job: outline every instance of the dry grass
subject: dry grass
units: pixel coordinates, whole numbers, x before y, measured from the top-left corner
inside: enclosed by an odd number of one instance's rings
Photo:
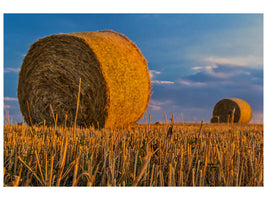
[[[92,128],[68,128],[64,126],[55,127],[16,125],[4,125],[4,186],[11,186],[263,186],[263,125],[202,124],[184,124],[142,125],[135,125],[122,129],[105,129],[99,130]],[[169,133],[167,138],[168,129]]]
[[[33,43],[23,61],[19,75],[19,79],[17,93],[21,112],[28,125],[42,123],[45,119],[47,125],[53,125],[57,115],[57,124],[62,126],[66,122],[68,126],[73,126],[73,122],[80,126],[89,127],[92,125],[96,127],[121,127],[139,120],[146,110],[150,96],[150,81],[147,63],[145,59],[136,45],[123,35],[112,31],[101,31],[97,32],[86,32],[54,35],[48,36]],[[79,110],[76,111],[77,100],[79,97]],[[64,118],[67,114],[68,118]]]

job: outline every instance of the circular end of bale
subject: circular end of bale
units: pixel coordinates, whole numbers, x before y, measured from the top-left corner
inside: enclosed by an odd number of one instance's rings
[[[73,36],[63,35],[52,35],[39,40],[33,44],[24,59],[19,76],[18,88],[17,92],[21,111],[25,119],[28,124],[35,124],[42,123],[45,119],[47,125],[58,124],[64,124],[66,119],[66,124],[70,126],[74,123],[76,114],[79,89],[79,79],[81,79],[80,99],[76,125],[87,126],[103,126],[107,115],[105,108],[108,104],[109,100],[107,94],[107,86],[102,72],[100,69],[100,64],[96,56],[90,47],[81,39]]]

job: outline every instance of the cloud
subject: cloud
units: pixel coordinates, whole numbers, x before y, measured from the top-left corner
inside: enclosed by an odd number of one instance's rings
[[[4,97],[4,101],[18,101],[18,99],[13,97]]]
[[[149,70],[150,77],[152,85],[153,84],[174,84],[174,83],[173,81],[159,80],[155,80],[155,79],[158,75],[162,74],[161,71],[153,70]]]
[[[174,84],[174,82],[172,81],[162,81],[156,80],[152,80],[151,83],[154,84]]]
[[[150,109],[155,111],[156,110],[161,110],[162,108],[161,107],[156,105],[150,104],[149,107],[152,108]]]
[[[157,75],[161,74],[161,72],[159,71],[153,70],[149,70],[149,74],[151,79],[152,79]]]
[[[211,69],[218,67],[216,66],[196,66],[191,68],[194,70],[199,70],[197,71],[201,70],[199,71],[206,70],[213,70]]]
[[[252,116],[251,123],[263,123],[263,113],[261,112],[255,112],[257,113],[253,113]]]
[[[12,107],[9,105],[4,104],[4,109],[10,109]]]
[[[4,68],[4,73],[19,73],[20,69],[21,68]]]
[[[227,73],[225,73],[221,70],[223,68],[220,66],[217,65],[219,64],[211,64],[213,65],[203,66],[196,66],[191,68],[196,71],[198,72],[193,75],[195,75],[200,73],[204,73],[208,76],[216,78],[225,78],[230,76],[229,70],[228,69]],[[219,67],[220,69],[218,69]],[[206,78],[208,78],[207,76]]]
[[[151,99],[150,102],[150,104],[159,105],[166,105],[174,102],[171,101],[169,100],[162,101],[159,101]]]
[[[205,86],[210,83],[219,82],[221,82],[226,75],[221,73],[218,73],[214,72],[213,68],[203,67],[202,68],[198,67],[196,68],[199,69],[195,73],[184,76],[183,76],[177,80],[178,83],[187,86]]]
[[[204,59],[205,62],[217,64],[221,65],[225,65],[239,67],[249,67],[257,65],[262,65],[262,59],[261,59],[257,56],[249,55],[247,56],[237,56],[233,57],[233,56],[224,57],[214,56],[208,57]]]
[[[228,62],[219,62],[225,64],[210,63],[210,65],[200,66],[196,66],[192,67],[192,73],[188,75],[183,76],[177,80],[178,83],[187,86],[211,86],[211,84],[220,85],[232,85],[230,84],[241,85],[239,86],[250,84],[250,86],[254,86],[259,89],[263,84],[263,71],[260,69],[256,69],[243,67],[241,68],[237,66],[231,65],[230,63],[226,64]]]
[[[172,104],[173,102],[169,100],[160,101],[151,99],[149,103],[149,107],[150,107],[152,111],[156,111],[163,110],[163,108],[164,106]]]
[[[201,82],[196,82],[187,80],[179,79],[178,82],[183,85],[190,86],[205,86],[206,84],[207,83]]]

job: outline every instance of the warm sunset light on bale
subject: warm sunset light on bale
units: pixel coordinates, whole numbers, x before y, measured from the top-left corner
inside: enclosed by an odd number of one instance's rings
[[[218,102],[215,106],[213,110],[213,116],[211,120],[211,122],[215,122],[213,123],[219,122],[223,123],[227,122],[231,122],[232,118],[232,114],[234,111],[234,115],[233,122],[237,123],[246,124],[251,120],[252,115],[252,111],[250,105],[245,101],[241,99],[235,98],[231,98],[227,99],[223,99]]]
[[[19,101],[20,109],[26,122],[35,124],[42,123],[45,119],[47,124],[54,124],[53,110],[54,116],[58,115],[57,124],[64,124],[66,114],[67,116],[67,124],[72,125],[75,119],[79,89],[79,81],[81,78],[80,100],[77,118],[77,125],[88,127],[92,125],[96,127],[117,127],[124,126],[139,120],[146,110],[149,100],[151,87],[147,62],[136,45],[123,35],[112,31],[101,31],[97,32],[87,32],[53,35],[40,39],[33,44],[31,46],[23,61],[19,75],[19,79],[17,93]]]

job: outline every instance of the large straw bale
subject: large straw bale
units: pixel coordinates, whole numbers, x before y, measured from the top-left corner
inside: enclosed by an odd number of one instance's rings
[[[46,120],[46,124],[53,124],[58,115],[57,124],[64,124],[66,114],[67,116],[67,125],[72,125],[75,120],[80,78],[81,78],[80,103],[78,112],[77,125],[86,126],[93,125],[97,127],[116,127],[123,126],[138,121],[145,112],[149,102],[151,85],[147,63],[137,46],[133,43],[124,35],[111,31],[100,31],[96,32],[85,32],[53,35],[40,39],[32,44],[28,52],[23,61],[19,75],[18,89],[17,92],[21,111],[27,123],[30,124],[30,116],[33,124],[37,124]],[[52,114],[53,109],[54,118]]]
[[[220,122],[224,123],[227,122],[231,122],[232,118],[232,114],[234,113],[234,116],[233,121],[236,123],[246,124],[249,123],[250,120],[252,115],[252,111],[250,105],[245,101],[241,99],[235,98],[229,98],[227,99],[223,99],[216,103],[216,104],[213,110],[213,117],[211,118],[211,122]]]

